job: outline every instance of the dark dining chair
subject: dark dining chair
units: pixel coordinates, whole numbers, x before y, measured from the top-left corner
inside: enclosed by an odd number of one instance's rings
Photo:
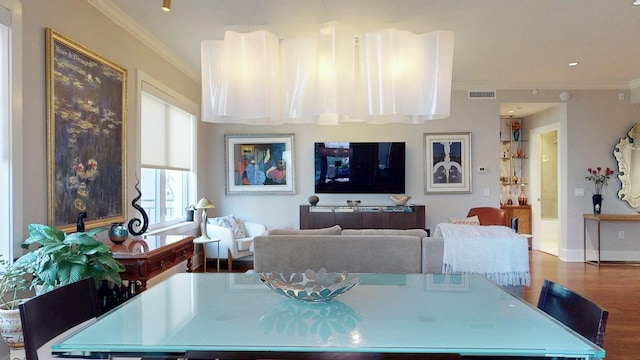
[[[537,306],[538,308],[597,345],[602,347],[608,316],[608,311],[604,309],[595,303],[579,294],[561,285],[545,279],[543,284]]]
[[[94,279],[90,277],[73,283],[59,287],[30,299],[19,306],[23,332],[26,360],[44,360],[43,357],[51,358],[50,341],[91,320],[95,320],[101,313],[101,306]],[[42,347],[41,358],[38,351]]]

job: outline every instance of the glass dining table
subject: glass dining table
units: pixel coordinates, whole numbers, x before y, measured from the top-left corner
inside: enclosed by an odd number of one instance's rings
[[[96,321],[52,345],[52,353],[88,357],[123,356],[175,358],[197,353],[212,358],[252,357],[254,353],[262,358],[318,357],[322,354],[339,354],[343,357],[365,358],[386,354],[433,358],[443,354],[492,357],[546,357],[588,359],[604,358],[605,351],[531,305],[478,275],[390,274],[358,274],[360,285],[330,301],[314,303],[288,298],[276,293],[260,282],[256,274],[234,273],[177,273],[103,315]]]

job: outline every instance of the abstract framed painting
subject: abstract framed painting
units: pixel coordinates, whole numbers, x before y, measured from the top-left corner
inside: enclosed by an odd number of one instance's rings
[[[449,133],[424,133],[424,146],[425,166],[424,170],[425,184],[425,194],[454,193],[471,193],[471,132],[463,132],[457,133],[451,132]]]
[[[294,138],[295,134],[276,134],[244,135],[226,134],[225,138],[226,182],[226,195],[246,195],[251,194],[260,195],[275,194],[284,195],[295,194]]]
[[[126,104],[127,70],[51,29],[46,29],[47,125],[48,223],[65,232],[75,231],[78,220],[83,213],[86,229],[104,226],[116,222],[125,222],[126,182]]]

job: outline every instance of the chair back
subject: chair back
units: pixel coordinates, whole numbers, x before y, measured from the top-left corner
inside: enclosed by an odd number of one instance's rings
[[[597,345],[602,347],[608,315],[608,311],[577,293],[563,286],[546,279],[542,287],[537,307],[546,313],[550,315],[570,328]]]
[[[476,207],[469,210],[467,217],[469,217],[477,215],[479,219],[481,225],[498,225],[511,226],[508,222],[506,210],[498,208],[492,207]]]
[[[101,307],[94,279],[90,277],[73,283],[59,287],[30,299],[19,306],[23,332],[26,360],[38,360],[38,349],[57,336],[74,327],[96,317],[101,315]]]

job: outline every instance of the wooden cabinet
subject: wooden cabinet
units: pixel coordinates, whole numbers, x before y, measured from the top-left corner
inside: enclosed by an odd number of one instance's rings
[[[521,205],[507,206],[504,205],[500,208],[507,210],[507,217],[510,223],[513,218],[518,218],[518,233],[523,234],[532,234],[532,217],[531,206],[529,205],[519,206]],[[529,248],[531,248],[531,242],[532,240],[530,236],[529,241]]]
[[[194,252],[193,236],[171,235],[163,236],[146,236],[142,238],[128,239],[124,244],[111,244],[110,247],[113,253],[115,259],[125,266],[125,271],[120,273],[122,280],[136,281],[140,282],[142,292],[146,289],[148,280],[157,275],[185,261],[187,262],[187,271],[191,273],[192,259]]]
[[[425,206],[417,205],[402,208],[381,206],[379,207],[366,207],[368,206],[348,208],[337,206],[320,206],[300,205],[300,229],[313,229],[329,227],[336,225],[340,225],[343,229],[365,229],[369,228],[388,229],[425,229]]]

